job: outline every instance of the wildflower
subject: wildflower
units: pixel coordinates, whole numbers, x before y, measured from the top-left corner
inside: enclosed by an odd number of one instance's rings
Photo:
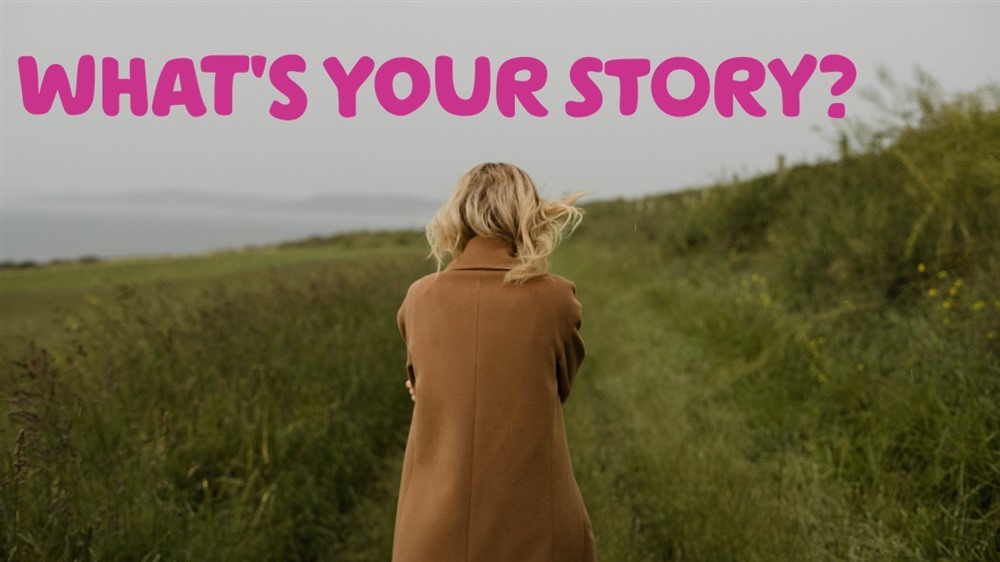
[[[937,273],[937,277],[940,279],[944,279],[948,277],[948,272],[945,270],[941,270]]]
[[[937,288],[932,288],[927,291],[928,296],[932,297],[936,297],[937,296],[939,292]]]
[[[986,307],[986,303],[983,301],[982,300],[975,302],[972,306],[972,310],[977,311],[981,310]]]
[[[942,302],[942,307],[947,310],[951,308],[952,306],[952,301],[950,300],[946,300]]]
[[[864,372],[865,368],[864,364],[863,363],[859,363],[856,367],[858,372]]]
[[[919,263],[917,267],[918,272],[922,273],[926,271],[926,269],[925,264],[921,263]]]
[[[991,331],[986,334],[986,339],[991,340],[995,339],[997,336],[997,332],[995,331]]]
[[[957,293],[957,287],[954,286],[949,289],[948,293],[950,297],[954,297]]]

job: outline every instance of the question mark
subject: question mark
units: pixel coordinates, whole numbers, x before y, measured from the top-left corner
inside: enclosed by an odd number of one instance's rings
[[[835,97],[839,96],[843,94],[852,87],[856,79],[857,74],[855,65],[850,59],[844,56],[836,54],[831,54],[823,57],[820,63],[820,70],[824,73],[831,73],[835,72],[840,74],[840,76],[831,87],[831,94]],[[828,113],[828,117],[840,119],[844,118],[846,110],[843,103],[834,103],[829,106]]]

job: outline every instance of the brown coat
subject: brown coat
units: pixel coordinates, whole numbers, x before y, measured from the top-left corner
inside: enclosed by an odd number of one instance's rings
[[[407,347],[407,371],[415,390],[415,405],[403,462],[392,562],[590,562],[596,559],[591,524],[572,470],[562,409],[585,351],[580,335],[581,311],[573,283],[552,273],[519,285],[500,285],[505,273],[517,262],[509,246],[496,238],[473,237],[463,252],[439,274],[431,274],[413,282],[398,313],[398,324]]]

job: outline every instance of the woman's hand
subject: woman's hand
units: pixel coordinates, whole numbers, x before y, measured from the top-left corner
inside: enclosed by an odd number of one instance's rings
[[[415,401],[415,391],[408,377],[406,381],[406,386],[409,391],[411,397],[412,398],[410,399]]]

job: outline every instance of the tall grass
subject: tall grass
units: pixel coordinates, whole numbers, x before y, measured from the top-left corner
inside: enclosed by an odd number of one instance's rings
[[[220,284],[196,306],[174,307],[170,294],[121,285],[114,299],[93,303],[99,319],[71,328],[73,345],[57,353],[32,345],[25,357],[4,374],[4,387],[11,390],[10,423],[5,426],[5,447],[0,545],[9,560],[67,559],[336,560],[346,544],[352,516],[366,490],[378,484],[387,458],[404,443],[409,410],[399,366],[404,357],[393,316],[409,282],[427,268],[412,258],[316,269],[309,278],[288,281],[273,273],[269,289],[235,293]]]
[[[577,281],[588,355],[565,411],[574,466],[595,531],[600,559],[614,561],[765,561],[1000,560],[1000,137],[997,89],[948,98],[927,81],[912,90],[901,88],[883,124],[846,130],[840,158],[703,190],[587,205],[587,218],[553,258],[554,270]],[[386,560],[389,554],[402,448],[411,407],[403,385],[403,347],[393,320],[408,283],[431,268],[417,253],[395,254],[378,243],[379,256],[275,271],[269,282],[236,291],[224,283],[194,301],[138,283],[99,292],[88,310],[65,317],[67,332],[54,347],[35,343],[0,370],[5,401],[0,476],[0,546],[6,560]],[[413,234],[308,241],[281,251],[317,251],[334,242],[362,254],[371,237],[391,245],[412,242]]]
[[[906,92],[912,103],[899,119],[876,130],[861,130],[839,161],[810,165],[707,190],[596,205],[558,263],[564,272],[578,279],[594,349],[570,418],[586,497],[594,498],[595,528],[616,530],[601,552],[614,560],[1000,560],[1000,160],[1000,115],[996,88],[948,100],[927,87]],[[588,418],[594,414],[611,426],[602,437]]]

